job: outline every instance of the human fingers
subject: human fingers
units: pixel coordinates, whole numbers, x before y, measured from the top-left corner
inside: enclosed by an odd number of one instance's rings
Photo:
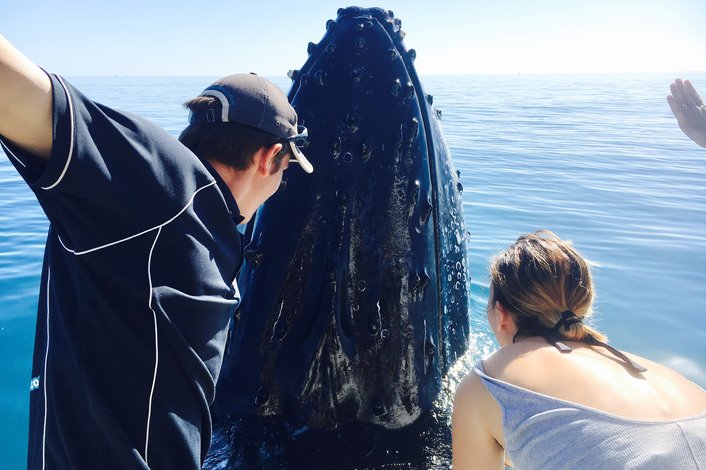
[[[681,120],[684,116],[684,111],[688,106],[685,101],[683,95],[684,84],[681,79],[676,79],[670,86],[671,95],[667,96],[667,100],[673,113],[678,120]]]
[[[680,79],[676,79],[670,86],[670,90],[672,95],[677,102],[681,103],[683,100],[682,95],[683,95],[682,91],[684,87],[683,83]]]
[[[673,98],[673,104],[670,102],[670,106],[677,117],[683,117],[685,112],[692,110],[698,110],[702,102],[695,90],[688,80],[684,81],[678,78],[670,86]],[[679,108],[680,114],[675,113],[675,106]]]
[[[688,109],[698,109],[700,105],[701,100],[692,85],[690,90],[684,83],[681,89],[681,98],[683,102],[682,106],[684,106]]]
[[[701,98],[691,82],[689,80],[685,80],[684,83],[685,96],[692,100],[696,107],[702,106],[704,104]]]
[[[683,111],[680,104],[677,101],[672,95],[668,95],[667,97],[667,101],[670,107],[670,108],[674,115],[678,120],[682,118],[683,116]]]

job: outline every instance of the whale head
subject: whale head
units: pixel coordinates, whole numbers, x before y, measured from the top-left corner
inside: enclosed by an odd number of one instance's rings
[[[315,167],[312,175],[291,164],[279,191],[259,210],[251,228],[251,239],[239,280],[243,301],[232,325],[232,336],[221,372],[214,409],[217,416],[275,415],[289,418],[313,428],[330,429],[354,420],[392,428],[407,426],[433,405],[447,370],[466,349],[469,335],[469,279],[466,263],[466,233],[461,196],[462,189],[441,131],[441,114],[425,92],[414,68],[415,52],[404,47],[400,21],[389,11],[353,7],[339,10],[337,19],[328,22],[322,40],[308,45],[309,57],[299,70],[291,72],[292,83],[289,98],[311,139],[304,152]]]

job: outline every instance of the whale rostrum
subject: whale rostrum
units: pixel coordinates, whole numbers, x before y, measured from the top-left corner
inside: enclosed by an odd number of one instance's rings
[[[251,239],[239,280],[243,301],[233,320],[230,340],[218,384],[214,413],[218,419],[241,416],[279,416],[300,422],[312,429],[333,429],[352,420],[393,429],[404,427],[430,409],[441,388],[443,375],[467,347],[469,335],[469,278],[466,263],[466,234],[461,195],[462,188],[440,127],[441,112],[434,107],[432,96],[425,94],[413,64],[417,52],[405,49],[400,21],[389,11],[351,7],[339,10],[337,20],[328,22],[321,42],[308,44],[309,57],[299,71],[291,71],[292,84],[289,96],[302,124],[309,129],[310,144],[303,150],[316,169],[311,175],[291,164],[280,189],[259,211],[251,228]]]

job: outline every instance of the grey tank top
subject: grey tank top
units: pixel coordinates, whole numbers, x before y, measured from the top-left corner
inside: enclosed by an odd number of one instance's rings
[[[696,416],[676,420],[662,421],[643,421],[624,418],[571,402],[551,397],[504,382],[486,375],[480,362],[473,368],[501,408],[503,417],[503,428],[506,450],[517,470],[541,469],[546,470],[572,469],[609,470],[651,469],[658,470],[671,470],[706,469],[706,411]]]

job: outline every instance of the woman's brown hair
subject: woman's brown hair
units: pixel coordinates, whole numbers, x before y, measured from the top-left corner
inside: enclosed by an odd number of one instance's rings
[[[539,328],[552,329],[560,321],[563,312],[570,311],[583,321],[592,314],[594,292],[589,263],[579,252],[572,247],[570,242],[562,240],[551,231],[542,230],[534,233],[520,236],[516,242],[491,260],[490,271],[491,293],[491,305],[497,301],[510,313],[518,327],[517,339],[534,335],[532,331]],[[571,323],[560,332],[563,339],[568,340],[583,341],[589,335],[600,341],[606,341],[605,335],[580,321]]]

